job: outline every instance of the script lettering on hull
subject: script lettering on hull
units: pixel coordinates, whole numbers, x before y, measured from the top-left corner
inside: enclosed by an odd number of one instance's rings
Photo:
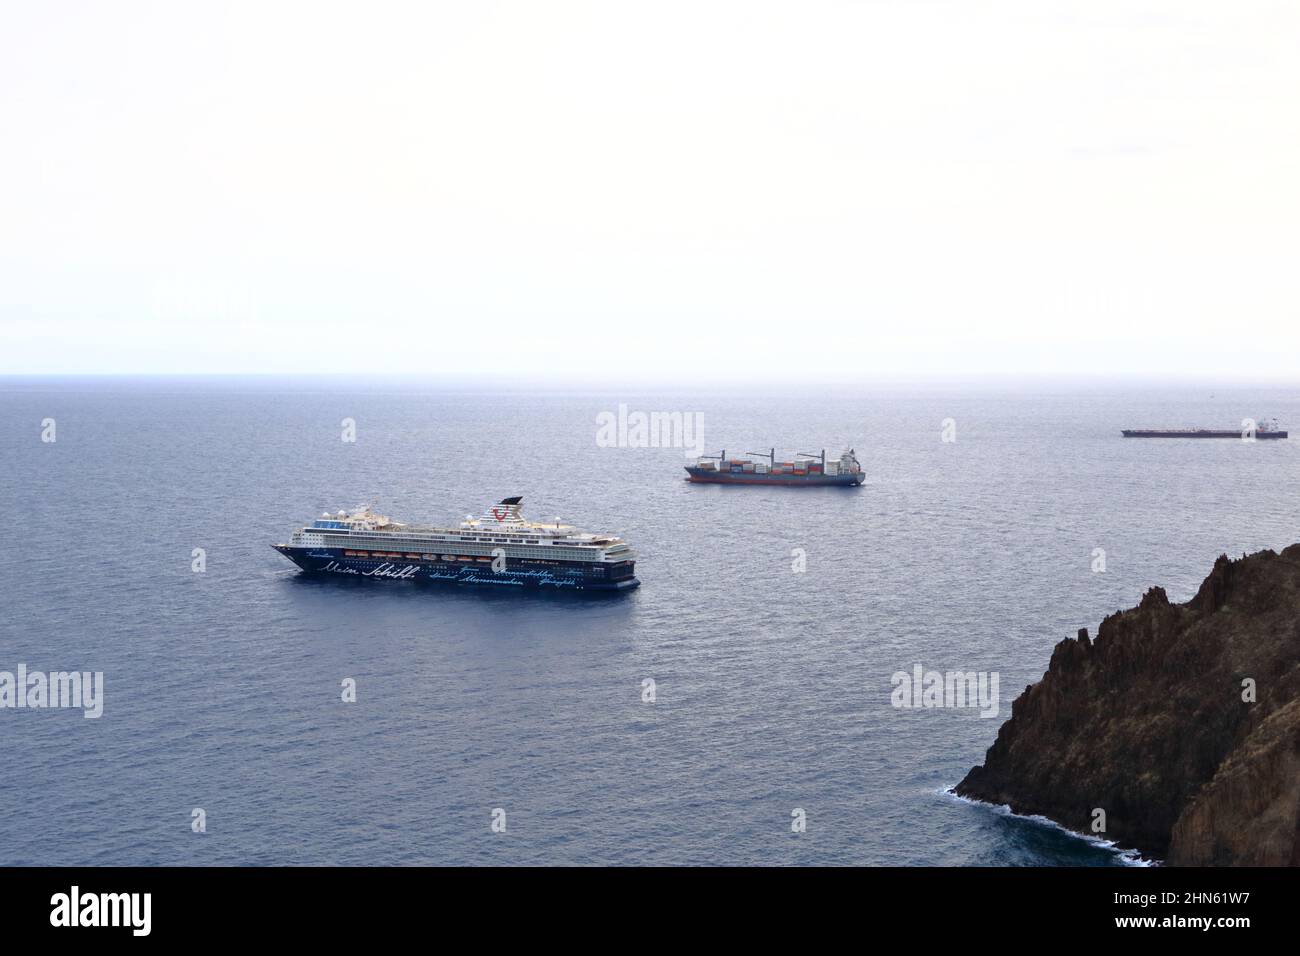
[[[383,564],[373,569],[365,571],[343,565],[336,561],[331,561],[319,570],[326,572],[352,574],[361,576],[405,580],[415,577],[419,569],[418,565],[407,565],[400,567],[390,563]]]

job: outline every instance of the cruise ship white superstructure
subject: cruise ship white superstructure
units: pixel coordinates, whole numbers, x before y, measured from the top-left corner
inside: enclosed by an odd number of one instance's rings
[[[521,497],[510,497],[454,528],[402,524],[363,507],[322,517],[293,533],[288,543],[273,546],[306,572],[457,584],[573,590],[618,591],[634,588],[640,583],[634,575],[635,554],[627,543],[617,536],[590,533],[558,522],[550,524],[526,520],[521,513]]]

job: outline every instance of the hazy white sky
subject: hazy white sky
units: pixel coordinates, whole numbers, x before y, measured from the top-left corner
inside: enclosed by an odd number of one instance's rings
[[[0,25],[0,372],[336,372],[518,376],[559,381],[747,378],[784,373],[824,380],[1057,372],[1300,378],[1300,4],[1254,0],[778,2],[631,2],[261,3],[5,3]]]

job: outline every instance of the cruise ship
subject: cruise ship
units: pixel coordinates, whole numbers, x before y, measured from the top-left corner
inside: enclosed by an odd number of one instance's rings
[[[592,534],[558,522],[551,524],[528,521],[521,515],[521,497],[511,497],[453,528],[401,524],[364,507],[327,514],[293,533],[288,543],[272,546],[305,572],[393,580],[573,591],[625,591],[640,585],[634,574],[635,552],[617,536]]]

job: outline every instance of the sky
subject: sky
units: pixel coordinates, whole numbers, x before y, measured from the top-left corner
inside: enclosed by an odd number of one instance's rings
[[[598,2],[54,2],[5,5],[0,16],[0,373],[267,373],[397,375],[545,382],[744,382],[775,377],[833,382],[1023,375],[1300,380],[1300,5],[1284,2],[969,0]]]

